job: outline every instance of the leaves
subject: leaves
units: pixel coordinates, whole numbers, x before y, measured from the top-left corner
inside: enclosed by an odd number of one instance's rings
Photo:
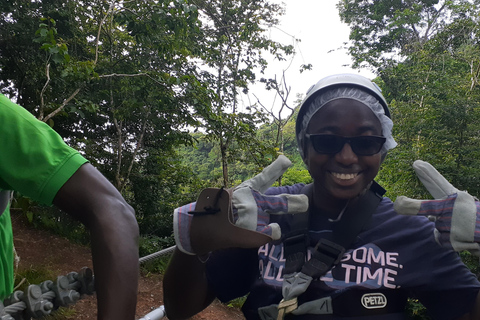
[[[479,107],[477,102],[480,94],[477,79],[479,61],[476,17],[480,11],[477,4],[462,0],[452,1],[418,1],[381,1],[369,2],[343,1],[340,7],[342,19],[350,25],[352,42],[350,49],[357,66],[368,65],[380,75],[377,80],[390,104],[394,125],[394,134],[399,146],[388,155],[379,177],[394,196],[401,194],[416,197],[424,192],[410,168],[412,162],[418,158],[431,162],[455,185],[461,189],[466,189],[477,195],[480,191],[476,176],[480,175],[480,164],[478,160]]]
[[[136,210],[143,233],[171,236],[171,215],[173,208],[188,200],[194,200],[198,191],[208,182],[227,186],[230,173],[234,181],[268,164],[275,152],[271,145],[257,138],[256,131],[268,118],[253,105],[248,112],[239,112],[237,105],[238,92],[247,91],[250,84],[256,81],[256,72],[265,68],[267,62],[262,54],[271,50],[279,60],[292,53],[293,47],[272,42],[264,32],[270,26],[278,23],[277,16],[284,12],[281,6],[264,1],[198,2],[194,4],[187,0],[165,1],[124,1],[109,3],[100,0],[72,1],[53,0],[29,2],[15,0],[0,3],[0,90],[11,97],[37,117],[51,125],[69,144],[79,150],[117,187]],[[195,137],[188,132],[194,129],[207,134],[204,141],[215,141],[208,152],[208,157],[216,166],[204,165],[201,171],[209,174],[211,179],[201,181],[191,170],[191,164],[179,162],[176,150],[182,146],[193,146]],[[219,169],[223,163],[226,170]]]

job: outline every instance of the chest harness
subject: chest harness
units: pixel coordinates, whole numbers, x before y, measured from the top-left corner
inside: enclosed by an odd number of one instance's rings
[[[312,280],[319,279],[323,276],[341,260],[346,249],[350,248],[357,236],[369,220],[383,197],[385,190],[374,181],[363,195],[352,201],[341,215],[340,220],[335,223],[332,232],[332,241],[322,238],[315,246],[310,260],[306,261],[308,244],[309,214],[295,214],[293,218],[291,231],[287,234],[283,243],[284,247],[285,262],[284,277],[282,288],[283,298],[278,305],[274,305],[258,308],[259,315],[262,320],[282,320],[288,314],[298,315],[305,314],[333,314],[333,302],[330,296],[306,302],[299,306],[297,298],[307,290]],[[312,202],[313,185],[309,184],[303,188],[302,193],[307,195]],[[393,299],[394,309],[403,309],[404,302],[399,302],[398,299]]]

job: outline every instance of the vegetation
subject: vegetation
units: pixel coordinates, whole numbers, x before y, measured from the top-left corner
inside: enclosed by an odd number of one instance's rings
[[[297,152],[294,134],[295,106],[282,105],[293,112],[284,120],[262,108],[261,100],[239,113],[237,95],[256,81],[264,83],[267,90],[276,90],[282,99],[289,95],[275,79],[256,79],[267,64],[266,53],[281,61],[294,53],[292,47],[270,41],[263,31],[277,24],[284,8],[268,1],[238,0],[227,1],[179,0],[171,1],[107,2],[96,0],[71,1],[51,0],[33,1],[14,0],[0,3],[0,91],[14,99],[41,120],[49,124],[105,174],[135,208],[143,237],[141,251],[143,255],[172,245],[172,212],[175,207],[194,200],[202,188],[209,186],[232,186],[255,175],[281,151],[295,163],[278,183],[310,182],[310,178]],[[417,158],[429,161],[457,187],[476,195],[480,194],[480,88],[478,80],[480,72],[479,3],[467,0],[389,0],[369,1],[341,0],[338,4],[341,19],[351,27],[349,50],[356,68],[369,68],[377,74],[376,79],[390,105],[395,124],[394,135],[399,145],[387,156],[378,179],[392,199],[399,195],[421,198],[429,197],[410,167]],[[30,215],[32,222],[39,213],[29,208],[34,204],[17,195],[16,204]],[[478,273],[478,265],[465,254],[463,259]],[[424,316],[414,301],[411,314]]]
[[[275,152],[268,142],[258,140],[255,133],[257,126],[266,121],[265,115],[253,106],[250,113],[238,113],[236,105],[239,90],[248,91],[248,84],[255,81],[256,71],[261,71],[267,64],[264,54],[272,54],[277,60],[293,53],[292,48],[269,40],[264,31],[278,22],[277,17],[284,13],[282,7],[268,2],[248,1],[144,1],[140,3],[121,1],[107,4],[103,1],[30,1],[17,0],[0,3],[0,91],[10,97],[37,117],[51,126],[72,146],[81,151],[122,193],[136,211],[142,235],[149,239],[156,237],[171,245],[171,215],[174,208],[185,202],[195,200],[200,190],[207,185],[230,185],[228,166],[235,159],[249,167],[241,171],[255,171],[271,161]],[[183,161],[178,152],[181,148],[196,145],[195,136],[190,134],[191,128],[204,132],[205,141],[212,142],[219,154],[213,161],[221,166],[220,176],[213,179],[200,179],[188,162]],[[18,195],[16,204],[27,212],[31,221],[34,210],[29,209],[32,203]]]

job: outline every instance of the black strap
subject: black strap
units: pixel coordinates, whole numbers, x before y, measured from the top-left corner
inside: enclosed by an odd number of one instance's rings
[[[340,261],[346,249],[350,247],[379,204],[385,192],[383,188],[374,181],[369,189],[362,195],[349,204],[340,220],[334,226],[332,231],[333,235],[332,241],[325,239],[321,239],[317,244],[310,260],[305,263],[306,254],[308,242],[308,214],[298,214],[293,216],[292,229],[287,235],[284,241],[284,251],[286,259],[285,270],[285,274],[288,274],[301,271],[305,274],[317,279],[326,274],[334,265]],[[306,186],[302,189],[302,193],[306,194],[311,199],[313,196],[313,185],[311,184]]]
[[[288,274],[298,272],[301,270],[305,262],[307,253],[307,248],[309,241],[308,235],[309,217],[310,212],[303,214],[295,214],[291,223],[291,227],[283,242],[284,252],[286,259],[284,274]],[[305,185],[300,193],[307,195],[311,204],[311,196],[313,193],[313,184]]]
[[[333,232],[333,241],[347,249],[351,246],[360,232],[364,227],[376,210],[386,191],[380,185],[373,181],[371,186],[365,193],[365,194],[354,200],[347,208],[341,220],[334,225]]]

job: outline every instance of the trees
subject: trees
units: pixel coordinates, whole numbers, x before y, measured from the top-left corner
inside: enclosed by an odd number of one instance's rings
[[[253,109],[244,111],[238,109],[237,102],[239,91],[248,91],[248,85],[256,80],[255,72],[262,72],[268,63],[263,56],[265,51],[272,53],[276,59],[284,59],[284,55],[292,54],[293,50],[291,46],[285,46],[269,39],[265,33],[266,28],[278,24],[277,17],[283,13],[283,8],[279,5],[266,1],[243,0],[227,1],[203,1],[194,1],[198,6],[204,24],[202,28],[204,51],[201,58],[207,67],[202,73],[202,78],[215,93],[212,103],[212,114],[203,120],[208,139],[219,145],[223,176],[223,186],[230,187],[228,164],[239,159],[241,154],[236,150],[241,149],[246,150],[249,155],[249,161],[255,161],[259,167],[265,165],[266,154],[271,153],[256,137],[255,133],[257,125],[265,121],[264,115],[258,110]]]
[[[356,66],[368,66],[375,69],[379,75],[378,80],[390,105],[395,124],[394,133],[400,145],[387,158],[382,177],[393,177],[386,186],[394,186],[393,194],[418,194],[424,188],[419,188],[410,166],[415,159],[429,160],[454,184],[461,189],[467,189],[476,195],[479,191],[477,178],[480,174],[478,155],[479,106],[477,102],[479,93],[478,78],[479,63],[478,54],[478,18],[480,9],[475,2],[461,0],[451,1],[419,1],[342,1],[340,8],[342,19],[350,25],[352,44],[350,48]],[[401,178],[406,172],[410,172],[410,178]]]
[[[174,156],[174,148],[180,143],[192,143],[186,126],[198,126],[200,117],[210,111],[210,89],[197,79],[197,66],[190,60],[198,51],[199,20],[196,7],[184,1],[143,1],[139,3],[118,1],[108,4],[103,1],[17,1],[2,2],[0,18],[0,90],[10,96],[40,119],[47,122],[66,139],[69,144],[77,148],[113,182],[137,210],[140,224],[145,216],[158,214],[158,207],[141,201],[147,199],[145,192],[152,192],[149,196],[164,200],[165,206],[160,209],[170,214],[178,201],[177,191],[188,178],[177,172],[188,172],[177,165],[167,165]],[[154,188],[139,188],[147,183],[158,183]]]
[[[370,67],[375,70],[384,68],[395,62],[401,62],[405,56],[421,49],[429,39],[446,25],[449,19],[455,19],[454,2],[468,2],[463,1],[421,0],[389,0],[375,1],[341,0],[338,5],[341,19],[351,27],[350,37],[352,44],[348,47],[354,61],[354,67]]]
[[[264,159],[274,151],[256,138],[256,127],[267,119],[259,110],[240,110],[237,106],[237,94],[255,80],[255,70],[264,68],[268,62],[262,56],[264,51],[270,51],[279,59],[292,52],[292,48],[269,40],[264,34],[265,28],[276,23],[282,7],[263,1],[160,1],[148,0],[139,2],[123,1],[104,2],[99,0],[71,1],[50,0],[34,1],[14,0],[0,3],[0,91],[11,97],[41,120],[47,122],[72,146],[79,150],[110,179],[136,209],[142,231],[152,233],[156,229],[152,221],[169,221],[157,228],[169,233],[170,214],[179,203],[194,199],[202,184],[189,169],[177,159],[176,148],[181,145],[193,145],[195,141],[189,130],[198,127],[210,140],[219,143],[212,150],[218,150],[223,168],[223,185],[229,185],[229,174],[233,174],[233,179],[241,179],[246,170],[256,171],[270,160]],[[245,163],[245,167],[237,172],[229,172],[228,163]]]

